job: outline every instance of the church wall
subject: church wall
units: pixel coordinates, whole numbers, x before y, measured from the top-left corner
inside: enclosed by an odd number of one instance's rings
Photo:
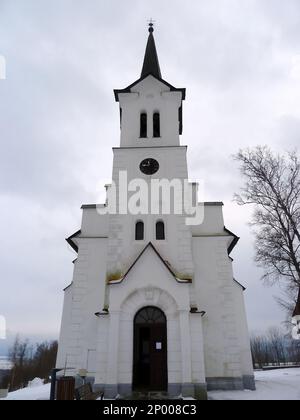
[[[105,387],[107,377],[108,355],[109,326],[109,317],[107,314],[97,318],[97,327],[94,332],[96,339],[96,346],[97,350],[96,355],[96,367],[95,382],[102,391]]]
[[[181,92],[171,92],[167,86],[151,76],[138,83],[132,90],[132,93],[122,94],[119,95],[121,110],[122,108],[122,120],[121,147],[144,147],[146,142],[150,147],[157,146],[170,146],[179,145],[179,133],[178,110],[181,105],[181,101],[182,97]],[[152,139],[152,120],[154,112],[159,112],[161,116],[161,138]],[[148,139],[140,139],[140,113],[146,112],[148,116]]]
[[[83,347],[83,366],[85,369],[87,365],[87,361],[91,355],[91,351],[96,351],[96,335],[98,320],[94,313],[96,313],[103,310],[105,303],[106,270],[107,246],[107,239],[85,239],[84,242],[88,249],[87,264],[87,283],[88,285],[83,303],[83,313],[84,321],[82,325],[83,329],[83,342],[86,347]]]
[[[78,257],[75,263],[72,290],[72,294],[66,296],[66,315],[63,315],[63,320],[62,327],[67,326],[66,338],[65,343],[60,350],[60,358],[68,361],[67,365],[79,369],[86,369],[89,363],[95,365],[92,361],[94,357],[93,353],[96,349],[96,338],[97,320],[95,313],[103,310],[105,292],[106,274],[107,240],[94,238],[87,239],[82,238],[78,239],[79,245]]]
[[[192,227],[192,235],[194,236],[224,234],[224,221],[222,209],[223,207],[221,203],[205,203],[204,210],[204,218],[203,223]]]
[[[190,283],[178,283],[151,248],[148,248],[140,259],[136,263],[126,278],[121,283],[109,286],[110,292],[110,310],[118,310],[122,305],[127,296],[128,296],[139,288],[158,287],[169,291],[167,292],[172,296],[179,308],[189,310],[189,291]]]
[[[242,374],[249,382],[249,376],[253,378],[253,368],[251,355],[249,334],[246,313],[244,298],[243,294],[244,294],[243,290],[236,282],[234,286],[235,294],[234,293],[236,320],[238,332],[241,356],[241,366]]]
[[[184,180],[188,177],[186,155],[186,146],[167,148],[168,147],[154,148],[148,147],[148,143],[146,141],[143,148],[131,149],[121,148],[114,148],[114,159],[113,180],[117,183],[119,176],[119,171],[127,171],[129,181],[138,178],[144,179],[148,183],[150,182],[149,177],[141,172],[139,168],[142,160],[150,157],[158,160],[160,164],[160,168],[155,177],[160,179],[164,178],[171,179],[180,179]]]
[[[189,314],[190,321],[191,341],[191,352],[192,374],[192,382],[198,384],[205,384],[205,376],[204,355],[203,353],[204,349],[204,345],[203,340],[204,342],[201,314]]]
[[[182,362],[181,360],[182,356],[181,343],[181,339],[179,323],[179,318],[178,313],[174,312],[167,315],[167,323],[168,331],[167,329],[168,352],[168,380],[169,384],[181,384],[182,380]]]
[[[241,359],[240,334],[237,318],[240,314],[236,315],[236,301],[244,297],[241,295],[237,296],[232,271],[231,262],[227,253],[227,242],[226,238],[219,237],[209,238],[199,238],[193,238],[193,245],[195,264],[195,280],[194,284],[199,304],[199,310],[205,310],[206,314],[203,319],[205,364],[207,378],[242,378]]]
[[[163,265],[155,254],[153,250],[148,249],[122,283],[109,286],[110,294],[110,313],[119,312],[118,372],[116,380],[120,385],[129,387],[132,380],[133,334],[133,323],[134,317],[138,310],[146,306],[156,306],[165,312],[167,318],[168,344],[168,367],[169,383],[173,386],[176,384],[181,385],[182,381],[182,343],[178,309],[189,313],[190,309],[189,302],[189,284],[179,284]]]
[[[202,319],[203,323],[204,348],[205,356],[205,365],[206,375],[215,376],[224,376],[223,366],[224,344],[220,330],[222,326],[221,316],[218,299],[219,290],[218,292],[216,265],[214,254],[215,238],[199,238],[193,238],[193,249],[195,268],[194,287],[199,311],[205,311],[206,313]]]
[[[109,260],[110,272],[125,271],[133,262],[146,245],[151,241],[179,274],[186,274],[191,275],[193,271],[193,267],[191,253],[191,234],[189,229],[185,224],[185,217],[178,215],[149,215],[145,216],[141,215],[135,216],[130,214],[125,216],[120,215],[110,216],[110,225],[113,230],[113,235],[110,241]],[[137,178],[141,178],[149,182],[149,178],[141,173],[139,169],[140,162],[147,157],[151,157],[160,161],[160,169],[158,173],[159,178],[176,178],[187,179],[186,147],[176,147],[171,149],[167,148],[153,149],[149,148],[138,150],[120,149],[114,149],[114,163],[113,180],[118,184],[119,171],[123,171],[128,169],[128,180]],[[166,241],[155,241],[155,225],[158,220],[164,220],[166,229]],[[145,236],[144,241],[135,241],[135,223],[140,220],[145,223]]]
[[[72,284],[64,292],[63,312],[62,315],[60,333],[59,340],[59,344],[56,365],[57,368],[63,368],[65,365],[66,352],[66,348],[68,343],[69,333],[70,333],[69,328],[71,324],[72,299]]]
[[[184,215],[175,215],[172,207],[168,215],[152,215],[149,207],[143,212],[147,215],[119,214],[102,215],[92,206],[83,206],[81,233],[71,239],[78,245],[78,257],[75,263],[72,286],[66,290],[57,363],[74,367],[76,375],[79,369],[88,369],[89,375],[95,379],[95,386],[104,389],[107,397],[114,397],[118,394],[129,394],[132,388],[133,364],[134,318],[139,309],[148,306],[156,306],[164,312],[167,319],[168,379],[170,395],[194,396],[196,392],[203,397],[206,392],[206,380],[208,389],[222,387],[242,389],[243,385],[251,385],[252,370],[246,318],[242,290],[233,280],[232,263],[228,255],[228,247],[233,238],[225,230],[221,203],[204,203],[204,222],[197,226],[186,226]],[[179,123],[184,92],[160,81],[160,70],[157,61],[152,25],[150,25],[150,36],[147,51],[145,78],[132,85],[130,94],[127,89],[115,91],[121,110],[121,147],[112,149],[114,154],[112,180],[118,186],[120,171],[127,171],[126,188],[131,180],[143,179],[150,185],[151,179],[188,180],[186,147],[180,146]],[[142,174],[139,163],[148,158],[156,159],[159,163],[159,170],[152,176]],[[166,240],[157,241],[155,237],[155,227],[157,220],[165,223]],[[140,113],[147,113],[147,138],[140,138]],[[160,113],[160,138],[153,138],[153,113]],[[135,239],[135,226],[138,221],[144,221],[145,234],[142,242]],[[156,247],[161,259],[154,250],[149,241]],[[149,68],[158,78],[149,75]],[[131,192],[125,202],[127,206]]]
[[[96,209],[86,209],[86,207],[83,211],[81,231],[83,237],[98,237],[96,236],[107,237],[108,235],[108,227],[109,229],[108,220],[109,215],[102,215],[98,213]]]

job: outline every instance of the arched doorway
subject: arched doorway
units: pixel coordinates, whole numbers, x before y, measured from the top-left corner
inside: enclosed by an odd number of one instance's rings
[[[136,314],[134,321],[134,355],[133,378],[133,390],[149,391],[166,391],[168,386],[167,357],[167,322],[165,314],[159,309],[155,307],[145,307]]]

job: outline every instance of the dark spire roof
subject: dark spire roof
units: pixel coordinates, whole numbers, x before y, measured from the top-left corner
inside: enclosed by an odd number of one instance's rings
[[[186,97],[186,88],[176,88],[161,78],[161,73],[153,33],[154,32],[152,20],[149,25],[149,37],[147,45],[141,77],[133,83],[124,89],[115,89],[114,92],[116,101],[119,102],[120,98],[119,97],[120,94],[128,93],[132,93],[132,88],[134,87],[150,75],[152,75],[159,81],[165,85],[173,92],[181,92],[182,96],[182,102]],[[182,121],[183,117],[182,112],[182,104],[179,110],[179,131],[181,136],[183,129],[183,125]]]
[[[142,71],[141,76],[142,78],[150,74],[159,79],[161,79],[162,78],[157,52],[154,38],[153,33],[154,31],[153,24],[152,21],[149,25],[149,36],[145,54],[144,62]]]
[[[298,297],[295,309],[293,313],[293,317],[298,316],[300,316],[300,289],[299,292]]]

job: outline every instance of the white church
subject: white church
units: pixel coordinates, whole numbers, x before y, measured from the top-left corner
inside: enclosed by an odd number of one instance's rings
[[[204,399],[208,390],[255,389],[247,323],[243,296],[245,288],[234,279],[231,254],[239,238],[224,226],[222,202],[209,202],[196,204],[203,213],[202,223],[187,223],[186,214],[175,211],[165,212],[149,212],[109,211],[114,191],[120,191],[120,173],[126,173],[129,183],[141,178],[146,185],[162,179],[188,181],[187,148],[179,143],[183,130],[183,102],[186,96],[186,89],[174,87],[162,78],[153,33],[153,27],[150,23],[148,40],[141,77],[125,89],[115,90],[115,98],[120,107],[121,129],[120,146],[113,148],[112,184],[107,186],[107,201],[101,205],[83,205],[82,228],[66,240],[79,256],[74,262],[73,282],[65,290],[64,304],[57,362],[57,368],[72,368],[75,374],[85,369],[95,389],[103,389],[107,398],[120,397],[129,398],[137,393],[162,392],[170,398],[181,395]],[[129,210],[123,200],[117,209]],[[159,211],[165,198],[163,194],[159,199]]]

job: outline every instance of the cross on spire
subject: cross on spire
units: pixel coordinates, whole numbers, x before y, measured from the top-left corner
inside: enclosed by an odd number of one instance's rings
[[[151,17],[149,21],[148,20],[149,28],[149,32],[152,33],[154,32],[154,26],[155,22]]]
[[[161,79],[161,73],[156,49],[155,42],[153,34],[154,30],[154,25],[155,21],[151,18],[148,22],[149,26],[149,35],[146,49],[143,67],[141,77],[144,77],[150,74],[159,79]]]

